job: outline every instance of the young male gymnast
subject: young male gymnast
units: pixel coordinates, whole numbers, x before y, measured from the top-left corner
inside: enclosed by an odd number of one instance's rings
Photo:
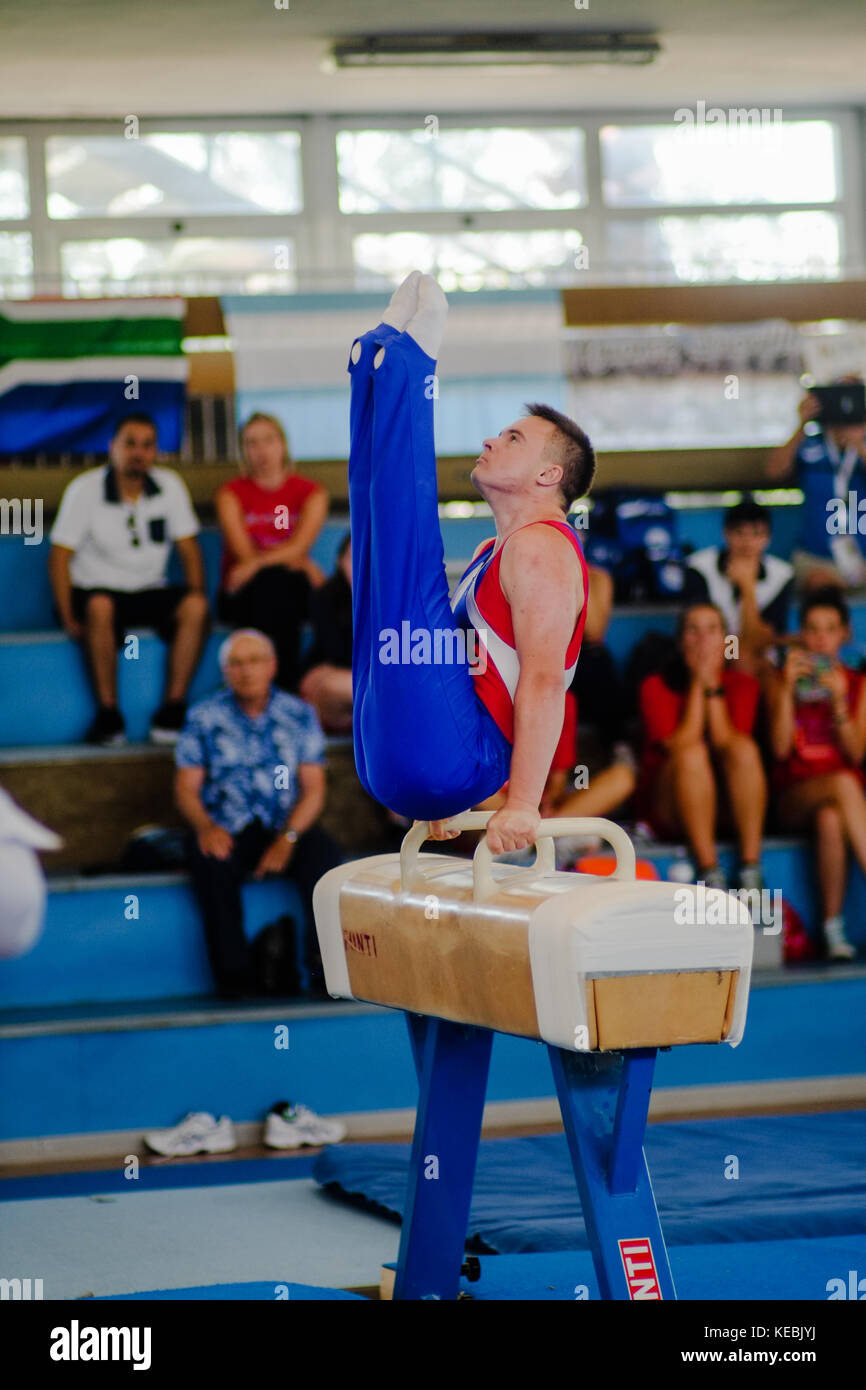
[[[509,782],[505,804],[490,817],[485,835],[493,854],[531,846],[540,826],[539,803],[563,723],[565,692],[573,677],[586,617],[587,569],[578,538],[565,516],[572,502],[587,493],[596,468],[592,446],[581,428],[557,411],[540,405],[484,444],[471,480],[492,509],[497,536],[480,546],[450,599],[439,522],[433,423],[434,376],[447,313],[447,300],[434,279],[415,270],[395,292],[380,324],[354,341],[350,356],[351,394],[349,484],[353,553],[353,729],[357,773],[368,792],[392,811],[431,823],[433,838],[453,838],[447,819],[481,802]],[[473,628],[480,658],[473,663],[430,658],[433,634]],[[411,660],[393,661],[387,656],[386,633],[430,633],[431,641],[413,643]]]

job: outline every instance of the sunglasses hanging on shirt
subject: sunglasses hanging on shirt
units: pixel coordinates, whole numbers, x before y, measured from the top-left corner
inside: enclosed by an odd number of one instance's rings
[[[130,542],[133,547],[137,547],[141,545],[141,540],[137,530],[136,518],[134,512],[129,512],[127,516],[127,527],[129,532]]]

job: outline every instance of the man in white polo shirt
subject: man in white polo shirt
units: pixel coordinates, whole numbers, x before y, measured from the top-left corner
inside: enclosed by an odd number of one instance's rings
[[[185,718],[187,691],[201,654],[209,619],[202,554],[196,537],[199,527],[186,486],[175,471],[156,466],[157,432],[153,420],[145,414],[129,414],[119,421],[109,447],[109,465],[82,473],[66,487],[52,532],[49,572],[60,621],[69,636],[84,644],[100,709],[86,737],[89,743],[107,745],[125,742],[124,722],[117,706],[117,654],[126,631],[154,627],[170,646],[164,701],[150,727],[153,742],[176,743]],[[166,575],[172,544],[177,547],[186,582],[183,586],[167,586]]]

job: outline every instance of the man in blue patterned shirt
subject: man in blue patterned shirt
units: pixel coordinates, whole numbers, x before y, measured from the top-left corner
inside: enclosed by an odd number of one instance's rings
[[[273,644],[261,631],[243,630],[231,634],[219,652],[226,688],[192,706],[175,750],[177,805],[194,832],[190,869],[193,886],[203,914],[208,951],[220,994],[227,999],[254,994],[249,947],[243,928],[241,884],[248,875],[259,880],[270,874],[284,874],[296,883],[308,918],[304,926],[305,956],[313,992],[323,992],[321,968],[312,916],[312,890],[319,878],[343,859],[339,846],[316,822],[325,803],[324,737],[312,706],[274,687],[277,665]]]

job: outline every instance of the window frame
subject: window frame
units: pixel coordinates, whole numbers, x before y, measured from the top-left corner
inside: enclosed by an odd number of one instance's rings
[[[616,276],[606,269],[609,225],[614,220],[675,216],[686,218],[760,213],[771,216],[791,211],[822,211],[837,215],[840,223],[840,278],[860,275],[866,262],[863,201],[866,158],[866,122],[856,107],[811,107],[783,108],[785,121],[822,120],[835,122],[840,195],[830,203],[696,205],[606,206],[602,197],[600,134],[602,126],[659,124],[673,121],[673,109],[591,111],[439,112],[440,126],[581,128],[584,133],[587,203],[573,209],[516,209],[502,212],[446,210],[414,213],[343,213],[339,209],[336,136],[338,130],[425,128],[425,114],[286,115],[282,117],[141,118],[140,133],[254,131],[296,131],[300,136],[301,212],[284,214],[52,219],[46,213],[45,139],[52,136],[121,134],[124,120],[0,121],[0,134],[26,138],[30,213],[27,218],[0,220],[0,231],[27,232],[31,237],[35,294],[62,295],[61,246],[64,242],[99,240],[128,236],[148,240],[175,236],[174,223],[182,222],[184,235],[273,238],[276,246],[290,239],[294,244],[297,292],[354,290],[357,277],[351,247],[355,235],[401,231],[436,233],[578,229],[589,251],[589,267],[567,277],[569,286],[653,282],[652,272]],[[228,279],[223,293],[233,292]],[[566,282],[552,277],[551,285]]]

